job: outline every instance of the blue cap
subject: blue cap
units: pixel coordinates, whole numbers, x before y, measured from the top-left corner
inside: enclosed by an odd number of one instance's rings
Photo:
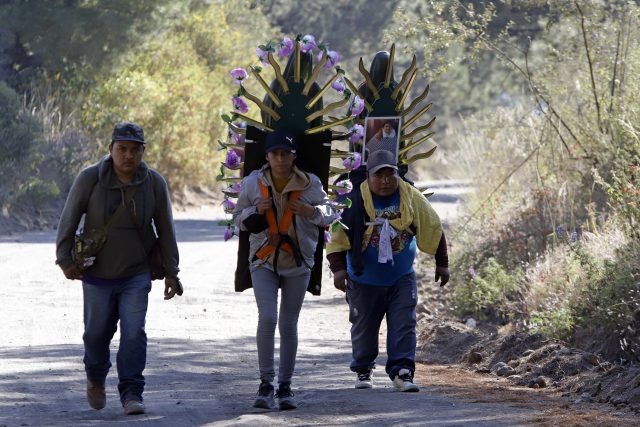
[[[295,153],[297,148],[297,137],[291,132],[287,130],[283,129],[279,129],[267,134],[265,141],[265,152],[268,153],[277,150],[286,150],[284,151]]]

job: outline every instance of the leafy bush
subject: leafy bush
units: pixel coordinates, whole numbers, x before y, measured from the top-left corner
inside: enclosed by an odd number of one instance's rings
[[[40,150],[42,143],[42,131],[38,123],[30,113],[23,108],[16,93],[4,83],[0,81],[0,151],[2,155],[0,159],[0,206],[9,204],[15,200],[16,194],[16,189],[28,180],[31,173],[40,158]]]
[[[471,314],[480,319],[494,318],[503,319],[509,318],[522,280],[522,272],[519,268],[507,270],[493,258],[489,258],[477,273],[473,267],[468,268],[471,279],[454,288],[454,298],[456,302],[456,309],[459,314]]]

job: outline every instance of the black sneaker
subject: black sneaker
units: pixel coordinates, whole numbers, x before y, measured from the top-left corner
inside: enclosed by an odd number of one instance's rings
[[[266,409],[272,409],[274,402],[274,388],[272,384],[266,380],[262,380],[258,391],[257,396],[252,407]]]
[[[393,384],[396,390],[403,392],[419,392],[419,387],[413,383],[413,373],[408,369],[403,369],[399,370],[397,374],[393,380]]]
[[[276,397],[279,403],[279,410],[285,410],[296,409],[297,405],[293,398],[294,394],[291,390],[290,383],[280,383],[278,389],[276,393]]]
[[[369,389],[373,388],[372,377],[372,369],[357,372],[357,379],[355,385],[355,389]]]

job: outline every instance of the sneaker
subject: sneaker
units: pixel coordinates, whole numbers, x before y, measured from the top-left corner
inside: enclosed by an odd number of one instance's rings
[[[408,369],[400,369],[397,374],[393,380],[393,384],[395,388],[399,391],[404,392],[419,392],[419,387],[413,383],[413,373]]]
[[[373,388],[372,377],[372,369],[367,369],[369,370],[361,371],[357,372],[357,379],[355,385],[355,389],[369,389]]]
[[[87,383],[87,389],[86,393],[88,402],[91,408],[98,410],[103,409],[106,405],[106,397],[105,388],[104,384],[99,384],[93,383],[88,380]]]
[[[143,403],[141,401],[137,400],[128,400],[124,403],[123,407],[125,415],[133,415],[144,414],[145,412],[145,407]]]
[[[266,380],[262,380],[258,391],[257,396],[252,407],[266,409],[272,409],[274,402],[274,388],[272,384]]]
[[[287,410],[296,409],[297,405],[293,398],[294,394],[291,390],[290,383],[280,383],[278,389],[276,393],[276,397],[279,403],[279,410]]]

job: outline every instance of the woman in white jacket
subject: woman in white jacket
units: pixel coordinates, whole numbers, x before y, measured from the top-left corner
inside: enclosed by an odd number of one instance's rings
[[[253,407],[270,409],[274,402],[274,353],[275,327],[279,325],[280,339],[280,352],[278,376],[278,389],[275,394],[281,410],[297,408],[291,389],[291,380],[294,369],[298,342],[297,333],[297,322],[309,280],[321,228],[335,220],[335,215],[318,176],[303,171],[294,165],[296,154],[296,137],[288,131],[279,130],[268,134],[265,142],[266,164],[243,179],[242,188],[233,216],[236,225],[240,230],[249,232],[249,258],[251,277],[259,314],[257,333],[257,345],[261,384]],[[277,307],[278,287],[282,289],[279,317]]]

